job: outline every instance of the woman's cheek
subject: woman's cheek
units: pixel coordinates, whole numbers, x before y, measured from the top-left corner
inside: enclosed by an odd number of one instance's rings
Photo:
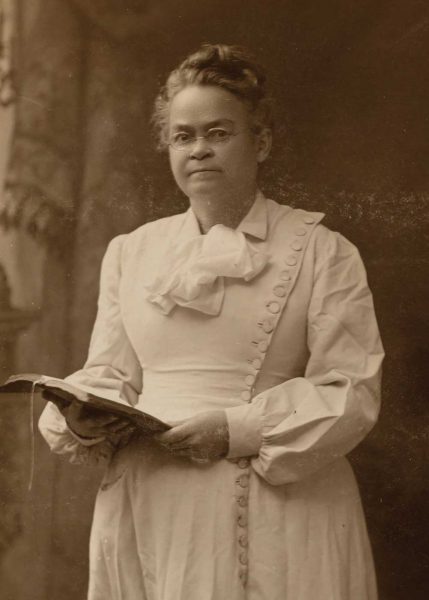
[[[184,166],[176,159],[176,160],[170,158],[170,165],[173,176],[179,188],[185,193],[187,188],[187,178],[185,172]]]

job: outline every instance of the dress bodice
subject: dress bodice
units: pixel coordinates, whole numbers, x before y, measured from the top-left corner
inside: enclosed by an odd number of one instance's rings
[[[298,294],[291,294],[295,281],[295,271],[301,264],[305,236],[309,237],[317,219],[306,214],[308,223],[302,221],[302,216],[287,207],[279,207],[286,226],[260,240],[253,235],[251,243],[254,250],[268,256],[268,262],[260,273],[249,281],[230,277],[223,278],[224,294],[221,310],[218,315],[210,315],[192,308],[176,306],[166,315],[157,304],[149,302],[151,283],[171,257],[171,235],[153,240],[149,235],[140,251],[135,249],[124,261],[120,294],[124,326],[143,370],[143,389],[138,402],[140,408],[169,421],[188,417],[196,412],[214,408],[226,408],[249,402],[254,394],[294,377],[303,376],[308,355],[306,340],[307,309],[311,294],[311,276],[298,281]],[[201,235],[185,224],[192,216],[184,215],[185,231],[181,236]],[[283,311],[285,301],[289,302],[288,311]],[[297,228],[297,220],[302,222]]]

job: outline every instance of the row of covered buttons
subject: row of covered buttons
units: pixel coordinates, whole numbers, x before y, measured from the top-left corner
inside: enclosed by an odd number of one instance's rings
[[[237,521],[238,525],[239,563],[239,575],[242,585],[245,586],[248,578],[248,534],[247,536],[248,514],[249,481],[250,475],[249,470],[250,462],[248,458],[241,458],[234,461],[242,471],[236,478],[236,498],[238,513]],[[252,358],[248,361],[253,368],[255,372],[244,377],[244,381],[247,389],[243,390],[241,394],[242,399],[247,402],[251,401],[253,388],[259,371],[262,365],[264,355],[268,348],[268,341],[264,340],[253,342],[259,352],[259,356]],[[274,329],[274,323],[265,323],[264,330],[268,333]]]
[[[292,275],[290,269],[285,269],[280,272],[279,277],[283,283],[277,283],[273,289],[273,293],[276,298],[285,298],[288,290],[287,285],[292,281]],[[290,247],[296,252],[302,251],[304,246],[303,242],[299,239],[307,235],[307,229],[299,225],[294,232],[298,237],[291,242]],[[270,313],[276,315],[282,310],[282,303],[276,299],[268,300],[267,308]],[[262,321],[262,327],[265,333],[270,333],[273,331],[275,323],[274,319],[269,318]],[[295,254],[290,254],[285,258],[285,262],[288,267],[295,267],[298,263],[298,256]],[[303,218],[304,223],[308,225],[314,224],[315,220],[311,215],[305,215]]]
[[[248,536],[247,532],[248,518],[249,477],[250,477],[249,471],[250,461],[248,458],[242,457],[235,460],[240,471],[236,479],[236,500],[238,507],[238,514],[237,518],[238,528],[238,543],[240,547],[238,559],[239,559],[239,575],[242,585],[246,586],[248,575]]]
[[[236,499],[238,507],[238,516],[237,520],[239,529],[238,542],[240,547],[239,558],[240,567],[239,574],[241,582],[245,587],[248,576],[248,537],[247,532],[248,514],[247,510],[249,493],[249,469],[250,461],[246,458],[240,458],[234,461],[243,472],[236,479],[237,492]],[[263,319],[259,324],[267,335],[271,334],[275,327],[277,319],[288,292],[288,285],[292,280],[292,275],[290,269],[283,269],[279,276],[281,281],[274,286],[273,293],[276,298],[271,300],[267,303],[267,309],[274,316]],[[246,402],[250,402],[252,397],[252,390],[262,363],[262,357],[255,357],[249,360],[256,373],[245,375],[246,389],[242,391],[241,396]],[[269,345],[269,340],[253,341],[262,356],[266,353]],[[285,262],[288,267],[295,267],[298,263],[298,255],[292,254],[285,257]],[[303,243],[298,239],[294,239],[290,246],[296,253],[303,250]],[[295,231],[295,235],[301,238],[307,234],[307,229],[299,226]],[[309,215],[305,215],[303,219],[304,224],[311,225],[316,221]]]

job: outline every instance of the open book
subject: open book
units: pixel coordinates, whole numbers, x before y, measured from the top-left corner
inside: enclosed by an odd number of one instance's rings
[[[19,393],[28,394],[41,391],[44,399],[53,402],[61,411],[75,401],[85,405],[89,415],[92,411],[103,411],[119,417],[128,419],[147,434],[166,431],[171,427],[155,417],[129,405],[95,395],[79,388],[61,379],[32,373],[13,375],[0,387],[0,393],[19,394]]]

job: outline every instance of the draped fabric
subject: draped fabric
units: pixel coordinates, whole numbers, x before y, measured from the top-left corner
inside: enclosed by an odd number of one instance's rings
[[[77,178],[79,134],[80,65],[81,61],[82,41],[78,22],[66,2],[47,0],[42,9],[31,10],[30,2],[23,1],[20,14],[16,11],[16,29],[23,18],[19,50],[18,74],[16,83],[18,90],[16,105],[16,124],[9,168],[6,180],[6,191],[3,196],[0,212],[1,221],[7,226],[21,226],[36,235],[57,241],[64,238],[64,234],[54,225],[59,218],[69,220],[73,218],[75,203],[75,182]]]
[[[0,106],[7,106],[12,103],[14,99],[13,72],[13,63],[14,27],[14,5],[12,0],[3,0],[0,4]]]
[[[164,271],[149,285],[149,301],[156,305],[167,316],[176,305],[185,306],[209,315],[219,315],[224,297],[224,277],[239,279],[250,281],[263,270],[268,260],[268,256],[252,248],[242,232],[232,230],[222,225],[213,226],[205,237],[199,236],[193,238],[165,257]]]

